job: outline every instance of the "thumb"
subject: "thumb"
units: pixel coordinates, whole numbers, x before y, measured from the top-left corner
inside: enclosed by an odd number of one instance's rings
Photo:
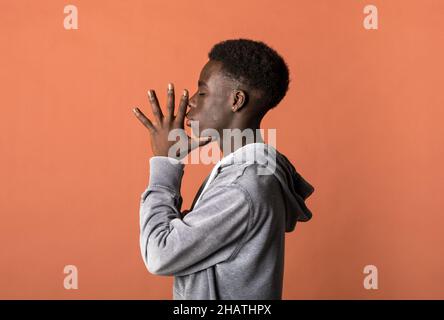
[[[191,151],[197,148],[205,145],[212,141],[213,137],[209,136],[207,137],[203,137],[198,140],[193,139],[189,137],[188,142],[190,152]]]

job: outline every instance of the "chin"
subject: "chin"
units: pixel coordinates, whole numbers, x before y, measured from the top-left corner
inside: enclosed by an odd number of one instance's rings
[[[195,139],[199,139],[199,138],[203,136],[200,134],[200,131],[196,133],[198,133],[197,135],[192,129],[191,131],[191,138]]]

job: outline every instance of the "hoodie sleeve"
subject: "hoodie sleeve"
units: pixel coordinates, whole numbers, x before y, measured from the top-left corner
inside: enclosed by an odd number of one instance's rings
[[[173,275],[178,276],[190,274],[204,269],[235,256],[242,244],[249,227],[252,203],[249,195],[240,185],[232,184],[227,186],[208,189],[197,206],[182,218],[180,211],[182,200],[180,193],[180,187],[183,174],[183,164],[166,157],[151,157],[150,162],[150,179],[148,187],[141,196],[140,209],[140,249],[145,264],[149,272],[160,275]]]

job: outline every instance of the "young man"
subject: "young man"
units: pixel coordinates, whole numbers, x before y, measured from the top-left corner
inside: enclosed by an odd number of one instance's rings
[[[225,40],[215,45],[209,53],[209,60],[202,69],[198,83],[198,90],[190,99],[185,89],[180,102],[178,112],[174,115],[174,89],[171,83],[168,87],[167,115],[163,115],[154,91],[149,91],[150,101],[156,121],[152,123],[138,108],[134,109],[135,116],[149,129],[153,156],[150,160],[150,177],[148,186],[141,196],[140,211],[140,249],[146,267],[153,274],[174,276],[173,299],[282,299],[285,232],[292,232],[297,221],[308,221],[312,215],[304,201],[315,189],[298,174],[287,158],[270,145],[264,143],[258,130],[264,114],[279,103],[286,94],[289,83],[289,73],[286,63],[278,53],[263,43],[245,39]],[[216,140],[224,155],[201,186],[190,210],[181,212],[182,199],[180,189],[184,166],[181,160],[192,149],[210,142]],[[177,141],[168,138],[169,133],[174,130],[183,131],[185,116],[189,126],[192,121],[198,121],[200,131],[192,133],[201,140],[197,142],[186,135],[185,152],[170,152]],[[252,139],[236,143],[233,136],[226,138],[227,129],[250,130]]]

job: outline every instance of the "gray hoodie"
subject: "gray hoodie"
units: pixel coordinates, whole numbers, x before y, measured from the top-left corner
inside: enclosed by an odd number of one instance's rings
[[[293,231],[298,221],[307,221],[313,216],[305,204],[305,199],[313,193],[314,189],[295,169],[287,158],[270,145],[262,143],[250,143],[226,156],[218,162],[207,179],[205,186],[190,211],[181,212],[182,199],[180,189],[184,165],[173,158],[161,157],[151,157],[150,162],[150,176],[148,188],[141,194],[140,211],[140,247],[143,260],[149,272],[158,275],[174,276],[173,298],[177,300],[186,299],[282,299],[285,233]]]

